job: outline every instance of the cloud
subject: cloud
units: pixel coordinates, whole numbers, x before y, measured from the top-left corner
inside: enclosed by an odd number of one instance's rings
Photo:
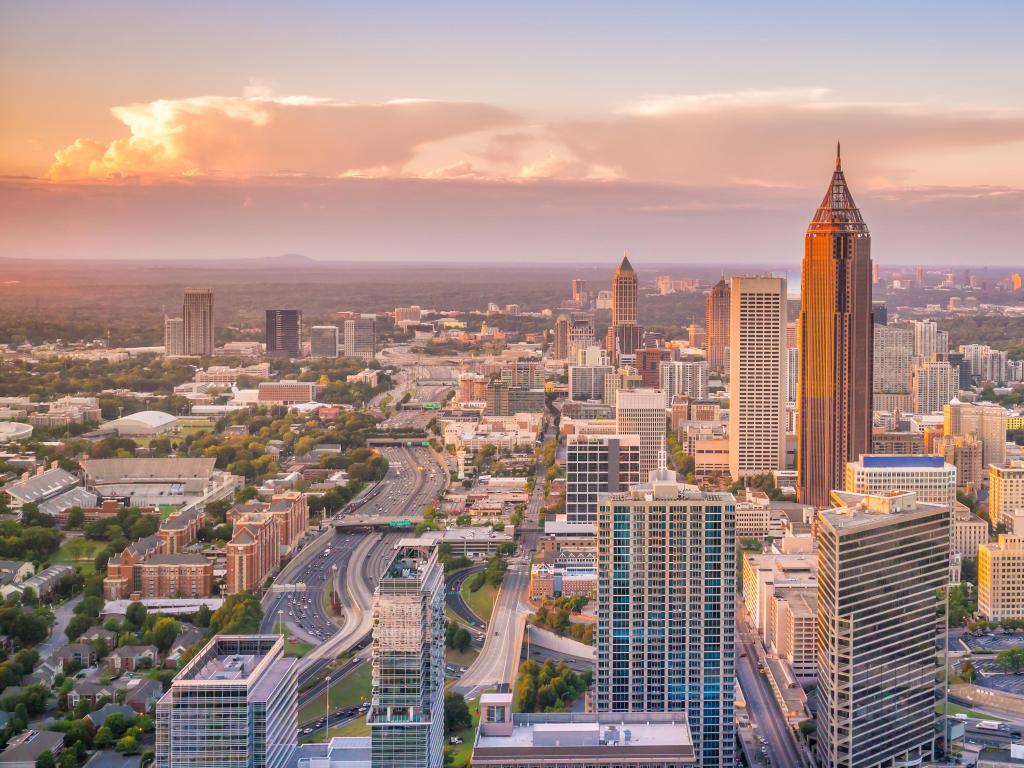
[[[223,175],[232,177],[285,173],[325,176],[362,175],[399,175],[421,146],[469,132],[515,125],[518,117],[506,110],[485,104],[415,100],[365,104],[346,103],[306,96],[271,97],[260,87],[241,97],[212,96],[156,101],[112,108],[111,113],[129,129],[130,135],[105,144],[82,138],[55,153],[55,160],[46,176],[52,180],[144,178]]]

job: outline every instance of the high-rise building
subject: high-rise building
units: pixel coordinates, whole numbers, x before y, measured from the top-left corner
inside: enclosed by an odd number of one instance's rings
[[[935,593],[948,584],[950,557],[950,511],[947,506],[919,503],[913,492],[876,496],[838,492],[834,496],[842,506],[818,514],[818,563],[817,655],[818,669],[818,756],[820,765],[830,768],[912,765],[931,759],[935,738]]]
[[[786,399],[788,403],[796,403],[798,397],[799,373],[800,368],[799,349],[791,346],[786,349],[787,362]]]
[[[595,633],[596,657],[595,695],[597,712],[686,712],[700,766],[730,768],[734,761],[735,598],[735,500],[729,493],[709,493],[676,481],[675,473],[665,469],[650,473],[649,480],[621,493],[600,494],[597,505],[598,615]]]
[[[785,405],[787,366],[786,350],[787,292],[786,279],[771,277],[733,277],[730,284],[729,355],[729,426],[730,474],[735,479],[785,468]]]
[[[620,354],[632,355],[642,342],[642,332],[638,330],[638,280],[626,254],[622,259],[614,274],[612,283],[611,322],[609,327],[606,346],[613,362],[617,364]]]
[[[516,361],[502,368],[500,372],[501,380],[513,387],[544,387],[544,370],[539,363],[531,361]]]
[[[1003,465],[989,464],[989,514],[993,526],[1002,525],[1007,532],[1016,535],[1024,535],[1024,462],[1012,461]]]
[[[616,402],[616,433],[622,435],[640,435],[640,478],[648,477],[650,472],[664,466],[665,436],[667,424],[665,393],[658,389],[637,389],[630,391],[622,390],[617,393]]]
[[[914,354],[922,361],[931,361],[948,353],[948,333],[939,330],[935,321],[927,319],[912,321],[914,334]]]
[[[882,395],[909,395],[912,390],[912,380],[915,363],[913,328],[903,325],[875,324],[873,330],[873,392],[875,396]]]
[[[726,352],[729,343],[730,293],[729,285],[723,277],[709,292],[706,307],[706,357],[711,371],[717,373],[724,373],[728,364]]]
[[[671,361],[676,358],[675,350],[665,347],[646,347],[636,350],[634,367],[641,378],[643,387],[654,388],[659,386],[660,374],[660,363]]]
[[[1007,410],[1001,406],[991,403],[965,403],[951,397],[943,406],[944,417],[943,434],[947,436],[960,436],[973,435],[982,443],[982,467],[1005,464],[1006,458]]]
[[[302,350],[301,328],[302,318],[301,310],[291,309],[266,309],[265,314],[265,345],[267,357],[278,357],[297,358],[301,356]]]
[[[888,455],[864,454],[855,462],[850,462],[846,464],[845,491],[868,495],[880,495],[891,492],[915,492],[921,502],[945,505],[952,511],[956,498],[957,476],[956,466],[946,463],[943,456],[917,455]]]
[[[556,320],[554,328],[554,336],[552,348],[552,358],[556,360],[565,360],[569,358],[570,334],[572,323],[571,318],[565,314],[560,314]]]
[[[830,491],[840,485],[846,461],[856,460],[870,445],[872,410],[871,397],[872,375],[871,275],[870,234],[846,184],[837,147],[836,167],[828,189],[806,232],[801,284],[798,464],[800,501],[818,506],[828,505]]]
[[[704,349],[706,338],[705,328],[695,323],[691,323],[687,328],[687,336],[688,344],[691,348],[698,349]]]
[[[639,469],[640,459],[640,440],[638,435],[568,435],[566,447],[566,523],[588,525],[591,533],[596,519],[596,504],[599,493],[618,492],[641,481]]]
[[[212,356],[214,347],[213,291],[205,288],[186,288],[184,292],[183,305],[184,354],[188,356]]]
[[[912,381],[912,391],[915,413],[922,414],[928,414],[940,411],[956,396],[957,377],[956,373],[947,361],[938,361],[922,362],[914,369]]]
[[[345,319],[344,326],[343,347],[345,356],[359,358],[365,360],[372,360],[376,354],[376,324],[374,318]]]
[[[164,326],[164,342],[165,356],[172,357],[177,357],[184,356],[185,352],[184,322],[182,318],[173,318],[165,317]]]
[[[872,301],[872,323],[876,326],[885,326],[888,322],[888,316],[887,305],[885,301]],[[877,283],[877,280],[873,280],[873,283]]]
[[[574,401],[603,400],[605,391],[605,378],[615,371],[611,366],[601,365],[582,365],[580,366],[569,366],[568,375],[569,399]]]
[[[405,539],[398,546],[375,591],[373,605],[372,672],[371,706],[366,718],[371,730],[371,765],[375,768],[441,768],[443,763],[445,655],[445,591],[443,571],[433,541],[421,539]]]
[[[593,323],[590,318],[574,318],[571,323],[569,331],[569,358],[571,359],[581,351],[597,345]]]
[[[996,543],[982,543],[978,549],[978,612],[988,621],[999,621],[1024,618],[1024,594],[1020,587],[1020,575],[1024,568],[1024,536],[999,533]]]
[[[321,357],[334,358],[338,356],[339,346],[339,330],[337,326],[331,325],[326,326],[313,326],[310,330],[310,354],[314,357]]]
[[[586,280],[577,278],[572,280],[571,287],[573,301],[579,302],[584,305],[589,299],[586,288]]]
[[[406,307],[396,307],[394,311],[395,321],[396,325],[402,327],[412,324],[416,324],[421,321],[423,314],[421,307],[417,305]]]
[[[693,400],[702,400],[708,398],[708,364],[704,361],[668,361],[659,363],[659,374],[657,386],[665,392],[666,402],[666,407],[671,407],[674,397],[682,395]]]
[[[284,638],[277,635],[232,636],[218,635],[209,641],[181,670],[156,705],[156,732],[155,763],[158,768],[201,768],[214,765],[226,768],[249,768],[256,765],[268,768],[282,768],[290,764],[297,747],[297,659],[284,657]]]

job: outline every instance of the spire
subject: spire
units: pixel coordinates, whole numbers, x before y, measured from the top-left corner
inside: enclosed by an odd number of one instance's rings
[[[847,232],[867,233],[867,228],[848,187],[841,165],[840,145],[837,141],[836,156],[836,165],[829,187],[808,228],[808,232],[819,232],[824,233]]]
[[[836,158],[836,167],[837,172],[842,170],[841,165],[841,152],[840,143],[841,142],[837,141]]]
[[[629,261],[628,256],[628,250],[624,251],[624,255],[620,263],[617,271],[624,272],[632,272],[634,271]]]

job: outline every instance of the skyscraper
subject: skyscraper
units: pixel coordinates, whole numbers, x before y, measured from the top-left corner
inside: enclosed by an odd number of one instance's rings
[[[914,344],[914,353],[920,360],[925,362],[933,360],[936,355],[945,355],[948,351],[948,332],[938,330],[935,320],[913,320]]]
[[[344,320],[344,328],[343,347],[345,356],[359,358],[367,361],[373,359],[376,353],[376,329],[375,318],[360,318]]]
[[[634,435],[585,435],[568,435],[566,443],[566,523],[584,525],[592,536],[596,517],[596,504],[599,493],[624,491],[628,486],[639,482],[640,444],[639,437]]]
[[[836,491],[835,498],[844,506],[818,513],[818,597],[817,628],[818,694],[818,758],[825,768],[913,765],[930,758],[935,738],[935,593],[948,584],[950,556],[950,511],[947,506],[918,502],[913,492],[874,496]]]
[[[184,292],[183,305],[184,354],[188,356],[212,356],[214,347],[213,293],[211,289],[201,288],[186,288]]]
[[[692,400],[699,400],[706,399],[709,393],[708,384],[708,365],[704,360],[690,361],[666,361],[659,363],[659,376],[658,387],[665,392],[666,407],[671,407],[673,399],[678,395],[683,395]]]
[[[572,320],[567,314],[560,314],[556,320],[554,328],[554,334],[551,357],[556,360],[565,360],[569,358],[570,344],[570,332],[572,325]]]
[[[580,302],[581,305],[586,304],[589,298],[586,288],[586,280],[577,278],[572,280],[571,287],[573,301]]]
[[[819,506],[828,505],[830,491],[841,485],[845,463],[856,459],[870,447],[872,408],[872,321],[870,234],[846,184],[837,147],[836,167],[828,190],[806,231],[801,283],[798,465],[800,501]]]
[[[372,671],[371,707],[366,717],[371,730],[371,765],[375,768],[441,768],[443,760],[445,650],[445,592],[443,572],[434,543],[423,539],[405,539],[400,543],[375,592],[373,606]]]
[[[598,615],[595,633],[597,660],[595,682],[597,712],[686,712],[700,764],[708,768],[732,768],[734,757],[733,691],[735,671],[735,500],[731,494],[702,492],[698,488],[677,482],[674,471],[661,470],[651,473],[649,482],[639,484],[624,493],[599,494],[597,506]]]
[[[730,284],[729,355],[729,414],[730,475],[736,479],[784,468],[786,419],[785,414],[787,369],[788,363],[786,352],[787,292],[785,279],[770,277],[733,277]]]
[[[282,357],[295,358],[300,357],[302,352],[301,333],[302,314],[300,310],[292,309],[266,309],[265,314],[265,341],[266,353],[268,357]]]
[[[1006,458],[1007,410],[996,403],[975,403],[961,402],[954,396],[944,404],[944,436],[959,436],[974,435],[982,444],[983,453],[982,458],[983,467],[1005,464]]]
[[[664,450],[667,421],[665,393],[658,389],[637,389],[630,391],[622,390],[617,392],[616,403],[616,432],[621,435],[640,435],[640,478],[649,477],[650,472],[664,466]]]
[[[284,657],[284,638],[277,635],[234,636],[218,635],[212,639],[181,670],[156,705],[156,765],[160,768],[198,768],[215,765],[227,768],[248,768],[255,765],[278,768],[289,765],[296,748],[297,716],[297,659]]]
[[[730,287],[724,277],[710,290],[706,306],[706,335],[705,339],[707,360],[711,371],[717,373],[724,373],[727,365],[726,352],[729,342]]]
[[[164,326],[164,342],[165,356],[172,357],[184,356],[184,322],[182,318],[173,318],[165,317]]]
[[[947,361],[932,361],[919,364],[914,370],[912,380],[912,395],[916,414],[930,414],[941,410],[955,397],[957,378],[956,373]]]
[[[637,305],[638,289],[637,277],[626,254],[622,259],[613,276],[612,287],[611,322],[608,331],[607,348],[613,363],[617,364],[620,354],[632,355],[642,342],[642,330],[638,325]]]
[[[337,326],[331,325],[326,326],[313,326],[310,330],[310,354],[314,357],[326,357],[333,358],[338,356],[339,348],[339,330]]]
[[[910,395],[914,368],[914,332],[911,327],[904,325],[883,325],[875,324],[873,328],[873,393],[875,397],[879,395]]]

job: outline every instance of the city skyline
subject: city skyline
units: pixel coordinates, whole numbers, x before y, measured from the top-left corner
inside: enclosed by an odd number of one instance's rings
[[[1,255],[40,258],[222,258],[299,252],[318,259],[584,259],[609,243],[632,250],[641,262],[793,258],[792,238],[831,143],[840,138],[857,159],[859,200],[888,247],[879,260],[955,263],[967,252],[982,251],[993,264],[1010,264],[1014,251],[1014,222],[1024,199],[1024,108],[1010,73],[1020,68],[1012,41],[997,45],[1021,10],[990,5],[967,16],[947,9],[875,6],[852,20],[837,9],[818,9],[814,23],[793,9],[746,7],[738,28],[723,10],[659,5],[656,13],[628,17],[603,4],[543,14],[539,5],[489,12],[457,3],[434,13],[307,4],[302,14],[228,5],[202,13],[157,5],[135,19],[110,2],[84,10],[69,2],[5,9],[7,71],[25,72],[0,85],[11,119],[0,124]],[[874,56],[856,70],[825,55],[829,45],[809,30],[840,21],[845,35],[871,34]],[[782,60],[768,52],[798,40],[800,53]],[[186,49],[195,69],[165,66]],[[740,222],[733,242],[720,237],[725,222]],[[40,233],[41,223],[63,217],[65,227]],[[234,37],[241,21],[255,46]],[[924,24],[931,36],[899,33]],[[926,74],[932,90],[923,94],[916,79]],[[977,51],[969,30],[990,43]],[[958,58],[938,55],[955,44]]]

